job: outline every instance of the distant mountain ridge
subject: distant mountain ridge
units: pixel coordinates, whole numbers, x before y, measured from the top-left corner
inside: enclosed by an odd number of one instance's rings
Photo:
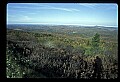
[[[30,28],[28,29],[47,29],[51,26],[53,27],[58,26],[63,27],[61,26],[66,27],[64,26],[69,27],[80,27],[93,28],[99,28],[112,29],[117,29],[119,27],[107,26],[96,26],[98,25],[94,26],[86,26],[82,25],[84,26],[80,25],[50,25],[38,24],[9,24],[8,23],[7,28],[12,29],[19,28],[17,29],[21,28],[24,29],[22,28],[26,29]],[[30,26],[30,27],[29,28],[29,26]]]

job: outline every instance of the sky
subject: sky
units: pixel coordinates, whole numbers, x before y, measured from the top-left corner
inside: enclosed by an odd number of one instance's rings
[[[118,5],[114,3],[8,3],[7,6],[7,24],[59,24],[82,25],[94,25],[111,26],[118,26]]]

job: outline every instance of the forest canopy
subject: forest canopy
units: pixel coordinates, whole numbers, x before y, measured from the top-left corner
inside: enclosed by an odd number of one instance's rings
[[[109,79],[114,79],[118,77],[118,50],[117,33],[117,29],[115,32],[115,29],[111,31],[107,29],[111,29],[110,28],[104,29],[106,28],[102,28],[100,29],[95,27],[93,28],[85,28],[79,27],[73,29],[72,27],[68,29],[68,26],[46,26],[51,28],[39,29],[25,29],[19,27],[22,27],[18,25],[17,27],[22,30],[18,30],[11,28],[12,29],[7,29],[7,36],[6,57],[6,65],[7,63],[6,72],[7,78],[63,78],[90,79],[94,78]],[[38,25],[38,26],[43,28],[45,26],[42,26]],[[29,25],[29,27],[34,27],[31,25]],[[76,33],[72,31],[77,31]],[[106,31],[106,33],[103,32]],[[97,63],[100,62],[102,63]]]

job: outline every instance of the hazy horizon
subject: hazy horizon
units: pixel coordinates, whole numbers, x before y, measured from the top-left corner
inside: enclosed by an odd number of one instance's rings
[[[48,23],[11,23],[6,25],[66,25],[70,26],[68,25],[75,26],[94,26],[92,27],[96,26],[107,27],[117,27],[118,29],[118,26],[109,26],[105,25],[107,26],[103,25],[88,25],[76,24],[60,24]]]

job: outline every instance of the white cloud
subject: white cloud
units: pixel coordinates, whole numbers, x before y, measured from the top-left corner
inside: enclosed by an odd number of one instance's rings
[[[109,3],[81,3],[78,5],[86,7],[93,9],[100,8],[109,9],[107,10],[116,9],[117,8],[117,4]],[[105,6],[107,7],[104,7]]]
[[[10,18],[6,19],[9,21],[9,20],[13,22],[22,22],[20,21],[25,22],[29,22],[33,19],[27,16],[20,15],[19,17]]]
[[[46,5],[37,4],[33,4],[21,3],[22,4],[27,5],[25,6],[21,6],[23,5],[19,6],[21,5],[15,7],[11,7],[11,8],[16,9],[32,9],[37,10],[41,9],[48,10],[59,10],[71,12],[74,11],[80,11],[78,9],[72,8],[67,8],[61,7],[57,7]],[[21,11],[21,10],[19,11],[24,12],[26,11]],[[31,4],[33,6],[30,6]],[[29,6],[27,6],[28,4]]]
[[[65,8],[55,7],[51,7],[51,9],[61,10],[70,12],[75,11],[80,11],[78,9],[70,8]]]
[[[20,20],[27,21],[29,21],[33,19],[27,16],[22,16],[24,17],[20,18]]]
[[[100,4],[92,3],[82,3],[78,5],[84,6],[89,8],[93,9],[97,8],[95,7],[99,5]]]
[[[27,13],[32,15],[36,14],[38,13],[31,12]]]

